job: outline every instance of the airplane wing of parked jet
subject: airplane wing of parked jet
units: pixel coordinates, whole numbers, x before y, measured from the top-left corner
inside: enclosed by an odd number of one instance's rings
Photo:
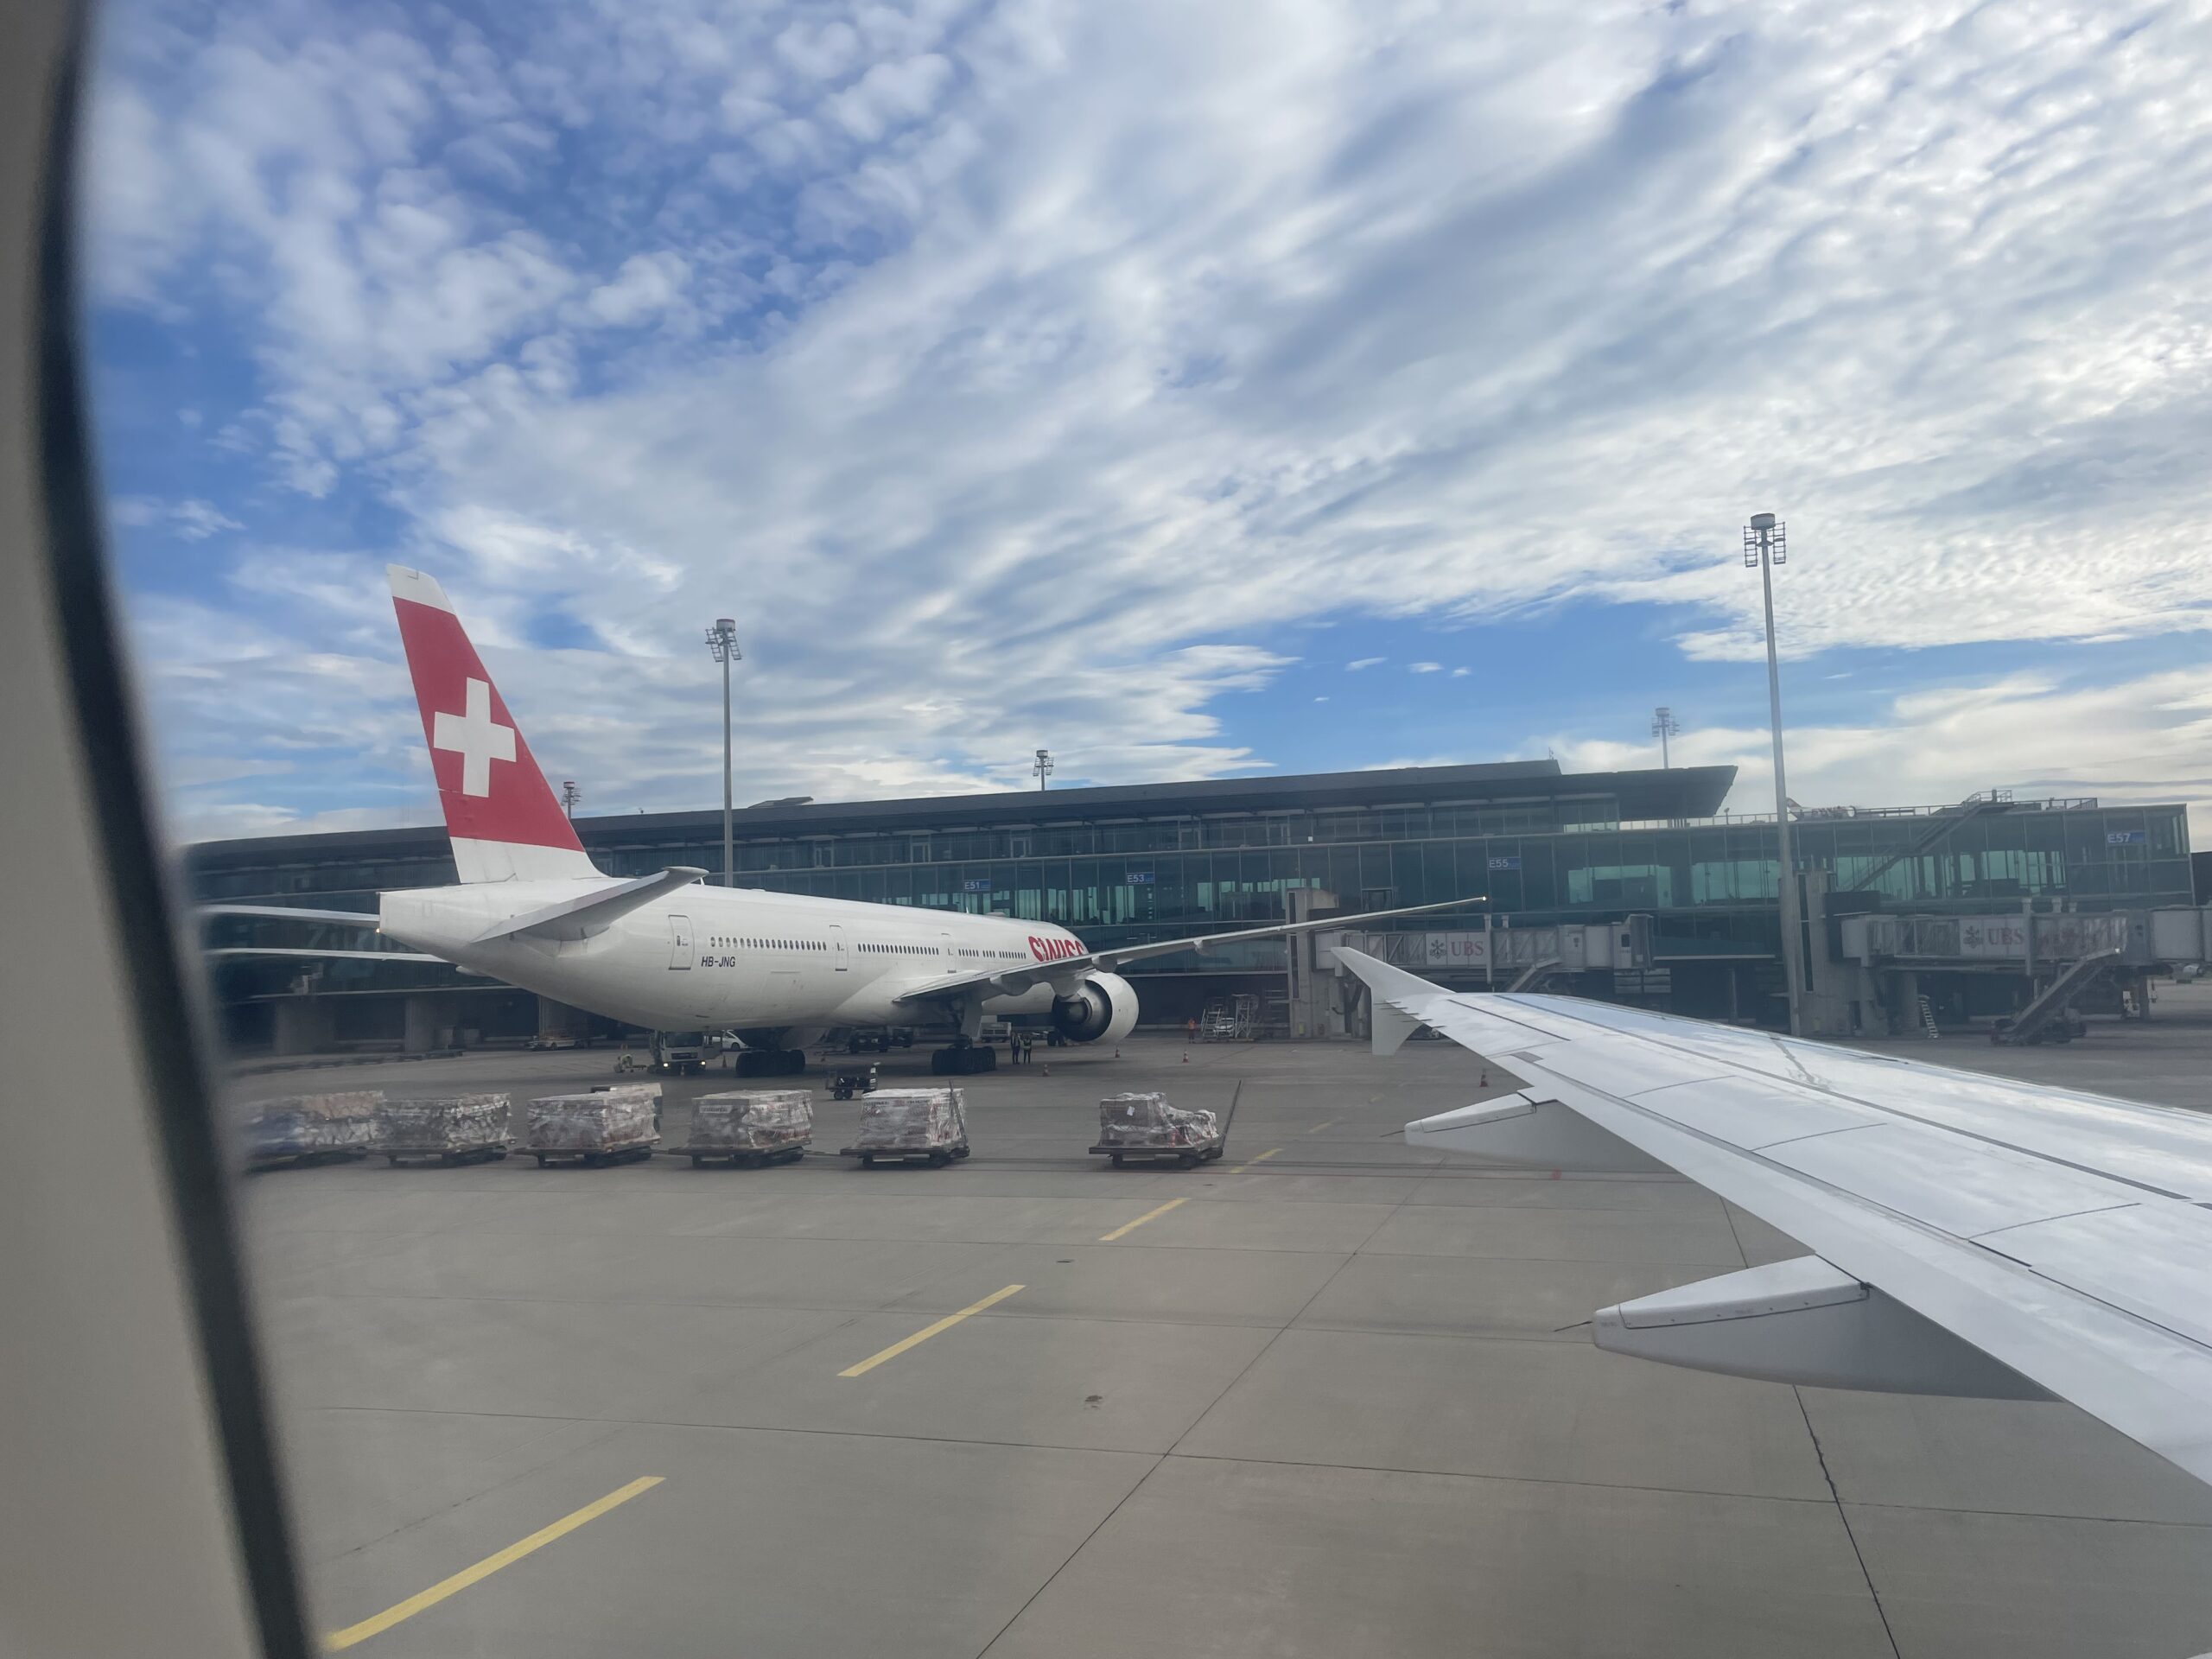
[[[1375,1050],[1389,1054],[1420,1027],[1430,1027],[1526,1080],[1518,1095],[1408,1123],[1407,1141],[1539,1167],[1670,1167],[1798,1239],[1812,1254],[1601,1309],[1593,1320],[1598,1346],[1693,1368],[1821,1386],[2071,1402],[2202,1480],[2212,1476],[2212,1116],[1959,1071],[1923,1063],[1567,997],[1454,993],[1349,948],[1336,957],[1371,988]]]
[[[925,1002],[976,995],[1009,995],[1047,982],[1072,982],[1089,972],[1109,970],[1127,963],[1191,950],[1205,950],[1236,942],[1282,938],[1322,930],[1344,930],[1382,920],[1462,907],[1484,901],[1482,894],[1428,904],[1291,924],[1281,924],[1071,955],[998,969],[960,974],[921,983],[898,999],[900,1002]]]

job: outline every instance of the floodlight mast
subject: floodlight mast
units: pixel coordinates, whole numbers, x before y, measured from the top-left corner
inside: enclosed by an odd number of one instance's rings
[[[1033,763],[1033,770],[1038,778],[1040,792],[1046,791],[1047,776],[1055,769],[1049,750],[1039,747],[1035,752],[1035,758]]]
[[[1789,1030],[1792,1035],[1802,1035],[1799,906],[1783,753],[1783,725],[1771,576],[1772,568],[1787,563],[1786,526],[1771,512],[1755,513],[1743,532],[1745,567],[1758,566],[1762,575],[1776,805],[1778,868],[1778,901]]]
[[[723,844],[722,881],[726,888],[734,887],[733,749],[731,690],[731,662],[741,659],[733,618],[720,618],[706,633],[706,643],[722,671],[722,717],[724,744],[724,785],[722,814]]]
[[[1670,767],[1669,741],[1672,735],[1678,734],[1681,728],[1670,708],[1666,706],[1655,708],[1650,730],[1653,734],[1661,740],[1662,753],[1662,770]]]

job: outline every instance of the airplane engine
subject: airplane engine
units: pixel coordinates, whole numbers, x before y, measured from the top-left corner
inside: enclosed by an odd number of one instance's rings
[[[1103,972],[1089,975],[1073,995],[1056,999],[1050,1012],[1053,1027],[1067,1040],[1084,1043],[1121,1039],[1134,1028],[1140,1007],[1136,990],[1122,976]]]

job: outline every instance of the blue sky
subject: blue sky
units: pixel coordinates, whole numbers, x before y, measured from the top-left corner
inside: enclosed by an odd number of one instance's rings
[[[1557,753],[1571,767],[1654,763],[1651,706],[1677,712],[1676,760],[1741,765],[1736,810],[1758,810],[1768,785],[1756,581],[1736,549],[1748,512],[1783,512],[1794,554],[1780,581],[1794,796],[1808,804],[1931,803],[1982,788],[2212,802],[2203,455],[2212,449],[2211,22],[2180,10],[2082,5],[1085,5],[1065,0],[725,7],[676,1],[545,9],[114,0],[97,79],[86,223],[96,411],[125,591],[180,836],[432,820],[435,807],[380,575],[394,559],[445,580],[544,764],[600,811],[708,804],[716,785],[718,684],[699,632],[718,613],[741,620],[741,799],[1020,787],[1044,744],[1064,785]]]

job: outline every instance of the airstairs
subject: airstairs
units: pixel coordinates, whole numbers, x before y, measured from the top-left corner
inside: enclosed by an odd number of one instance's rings
[[[1992,1033],[1992,1041],[2005,1046],[2029,1045],[2044,1041],[2053,1020],[2063,1020],[2073,1001],[2102,976],[2119,964],[2123,952],[2114,948],[2085,956],[2071,963],[2009,1021],[2002,1021]],[[2062,1023],[2057,1040],[2070,1040],[2071,1030]]]
[[[1552,957],[1532,963],[1520,972],[1507,988],[1509,993],[1534,992],[1541,989],[1544,982],[1562,967],[1560,958]]]

